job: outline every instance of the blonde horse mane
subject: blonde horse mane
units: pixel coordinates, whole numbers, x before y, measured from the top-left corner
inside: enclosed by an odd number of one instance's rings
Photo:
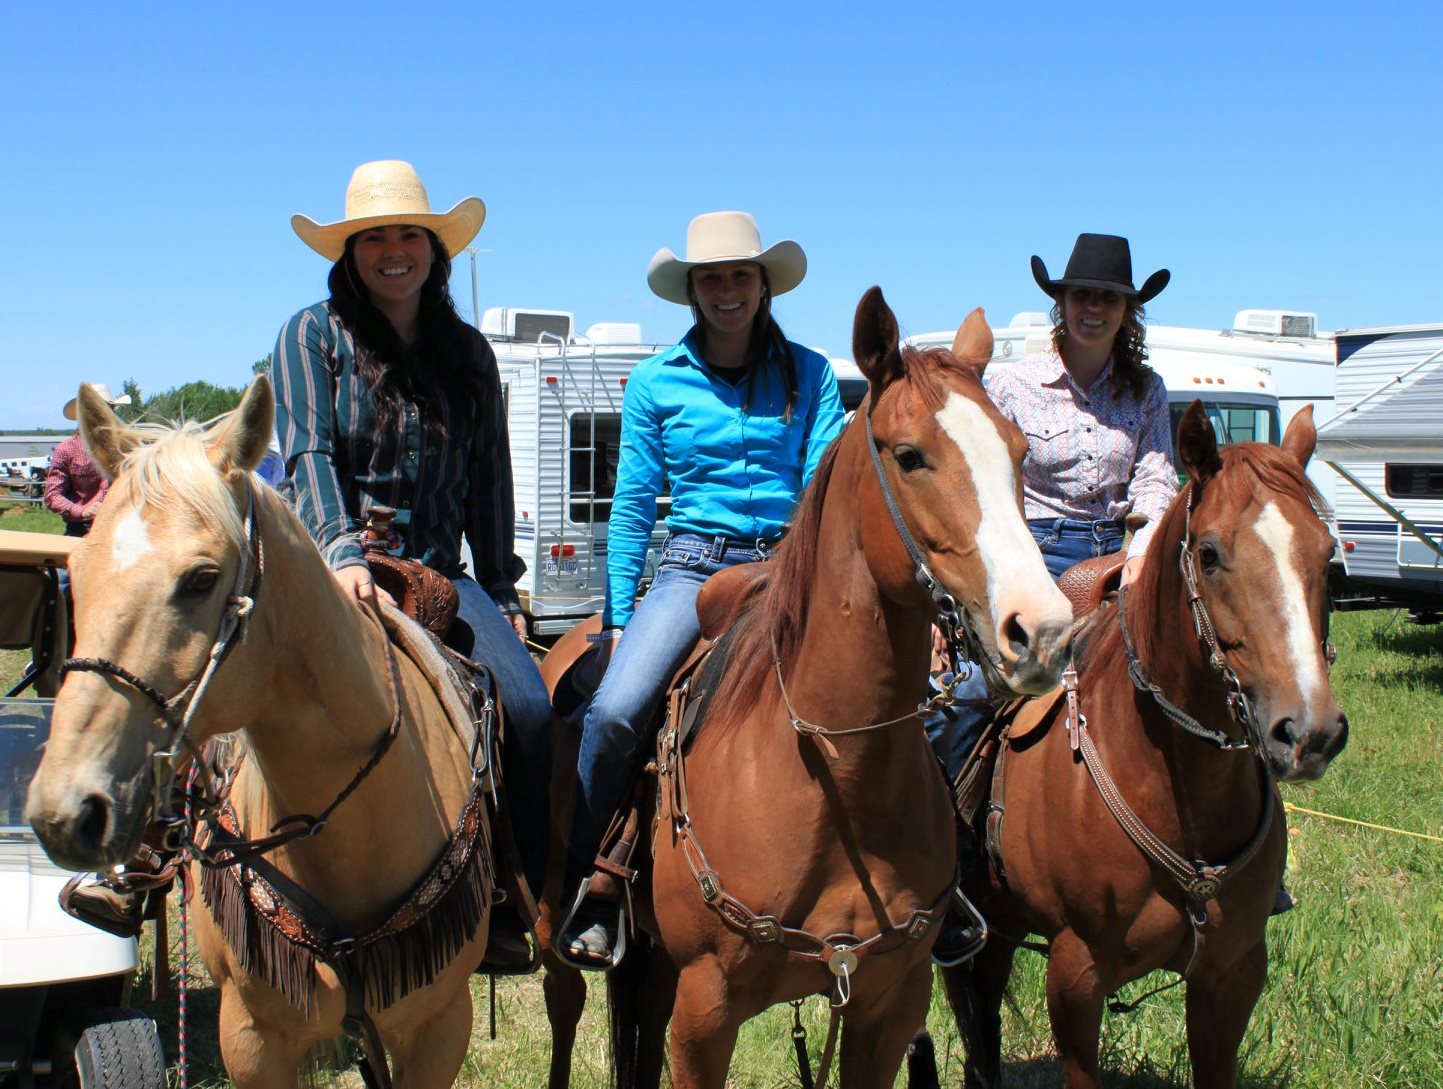
[[[177,424],[144,423],[128,425],[129,434],[139,441],[126,452],[121,467],[121,478],[138,504],[159,509],[178,508],[191,510],[204,523],[218,528],[235,547],[244,548],[246,538],[243,517],[236,504],[228,483],[208,457],[206,439],[210,430],[229,417],[222,416],[206,424],[188,421]]]

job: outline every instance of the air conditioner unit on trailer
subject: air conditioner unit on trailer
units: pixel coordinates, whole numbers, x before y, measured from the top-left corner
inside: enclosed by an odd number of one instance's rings
[[[573,317],[571,312],[555,310],[539,310],[505,307],[492,307],[485,310],[482,315],[481,330],[487,337],[525,343],[569,341],[572,335]]]

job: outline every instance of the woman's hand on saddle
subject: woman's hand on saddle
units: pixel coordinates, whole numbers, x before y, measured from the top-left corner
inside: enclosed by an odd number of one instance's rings
[[[1129,586],[1141,572],[1144,557],[1140,555],[1127,559],[1123,565],[1120,577],[1120,586]]]
[[[347,596],[373,608],[378,608],[378,601],[394,607],[398,604],[389,593],[375,585],[369,567],[362,564],[345,567],[333,572],[334,576]]]
[[[515,631],[518,637],[523,643],[527,641],[528,637],[528,626],[527,619],[524,613],[516,613],[507,616],[507,619]]]

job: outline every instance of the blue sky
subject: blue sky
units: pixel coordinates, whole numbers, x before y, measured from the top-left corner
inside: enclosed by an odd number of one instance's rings
[[[864,289],[880,283],[907,332],[945,328],[981,304],[995,323],[1046,305],[1027,268],[1037,252],[1058,276],[1079,230],[1129,235],[1137,282],[1160,265],[1172,268],[1173,284],[1148,308],[1153,322],[1223,328],[1241,307],[1312,309],[1325,329],[1440,320],[1440,105],[1436,49],[1443,32],[1443,5],[1432,3],[893,3],[387,3],[82,3],[5,5],[0,46],[6,85],[0,203],[12,210],[0,295],[0,429],[56,426],[79,381],[136,381],[150,394],[196,379],[240,386],[289,314],[323,296],[326,265],[291,233],[292,212],[339,220],[349,173],[362,160],[399,157],[415,163],[438,208],[475,193],[489,205],[478,264],[480,304],[574,310],[579,328],[596,321],[640,321],[647,339],[670,343],[686,331],[686,311],[649,295],[644,270],[657,247],[683,248],[687,221],[701,211],[740,207],[756,214],[766,241],[791,236],[807,249],[811,273],[775,310],[790,337],[848,356],[851,314]],[[452,282],[459,306],[471,312],[469,264],[459,261]]]

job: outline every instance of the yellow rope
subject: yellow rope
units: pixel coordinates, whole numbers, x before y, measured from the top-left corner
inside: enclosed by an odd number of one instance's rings
[[[1353,825],[1379,831],[1421,839],[1438,843],[1443,843],[1443,837],[1405,830],[1334,815],[1301,807],[1285,801],[1284,806],[1286,811],[1299,813]]]

